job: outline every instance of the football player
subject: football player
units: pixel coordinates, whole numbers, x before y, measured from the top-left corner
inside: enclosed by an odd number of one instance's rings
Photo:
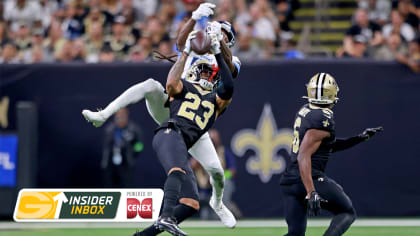
[[[356,219],[356,213],[351,201],[341,186],[332,179],[326,176],[324,172],[331,153],[347,149],[369,139],[378,132],[383,131],[382,127],[366,129],[363,133],[356,136],[344,139],[336,139],[334,115],[331,109],[338,101],[337,96],[339,89],[335,80],[329,73],[319,73],[312,77],[307,85],[307,98],[309,103],[305,105],[297,112],[294,125],[294,139],[292,145],[291,162],[281,179],[281,186],[285,199],[285,214],[288,227],[288,236],[304,236],[306,231],[307,215],[318,215],[322,207],[334,215],[330,225],[324,235],[342,235]]]
[[[156,122],[160,125],[169,118],[169,109],[164,105],[168,98],[162,85],[157,81],[153,79],[148,79],[129,88],[113,101],[103,110],[97,112],[93,112],[88,110],[83,110],[82,115],[96,127],[100,127],[105,121],[117,111],[122,108],[145,99],[147,108],[149,113]],[[224,171],[221,164],[214,147],[207,132],[189,149],[189,152],[206,170],[209,174],[213,190],[210,205],[215,211],[226,226],[232,229],[236,224],[236,220],[233,215],[222,202],[224,182]],[[233,77],[237,76],[240,70],[240,60],[236,57],[231,58],[226,55],[231,55],[230,50],[226,45],[233,46],[235,42],[235,31],[229,22],[211,22],[207,29],[209,33],[217,35],[220,39],[222,34],[224,36],[221,42],[221,51],[224,59],[231,71]],[[190,33],[194,27],[191,22],[194,22],[202,17],[206,17],[213,14],[214,5],[209,3],[205,3],[200,5],[198,9],[193,12],[193,16],[181,31],[177,41],[179,49],[184,47],[186,40],[183,36]],[[190,69],[198,66],[199,62],[206,61],[214,68],[218,68],[218,64],[214,55],[210,53],[203,55],[198,55],[191,51],[186,60],[184,71],[181,78],[186,79],[191,76]],[[195,213],[196,209],[189,205],[185,205],[182,211],[191,215]],[[160,230],[154,227],[150,227],[144,230],[150,235],[159,234]],[[181,220],[177,219],[179,224]]]
[[[155,132],[153,140],[153,147],[165,171],[168,175],[164,185],[163,207],[159,218],[155,224],[158,228],[174,235],[187,235],[177,226],[176,206],[189,205],[199,209],[198,193],[196,181],[188,160],[188,151],[213,124],[218,117],[226,108],[231,101],[233,93],[233,77],[221,54],[219,39],[216,35],[212,35],[211,51],[216,58],[219,67],[216,71],[210,62],[204,61],[200,62],[197,66],[190,69],[192,76],[187,80],[181,80],[187,58],[191,51],[190,40],[195,37],[196,30],[189,34],[183,54],[172,67],[168,75],[166,86],[166,90],[169,96],[170,119],[161,124]],[[177,204],[181,197],[181,204]]]

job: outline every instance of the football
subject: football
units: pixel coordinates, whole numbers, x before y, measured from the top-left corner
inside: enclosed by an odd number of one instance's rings
[[[197,31],[196,37],[191,40],[191,49],[196,53],[200,55],[202,55],[209,52],[211,48],[211,38],[209,34],[206,33],[208,32],[203,31],[199,31],[198,33]]]

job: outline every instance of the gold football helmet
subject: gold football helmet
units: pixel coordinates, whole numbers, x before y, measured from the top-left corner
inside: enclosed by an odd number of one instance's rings
[[[334,78],[330,74],[326,73],[318,73],[312,77],[309,82],[306,86],[307,88],[307,92],[308,96],[302,97],[308,99],[309,103],[318,104],[335,104],[338,100],[338,96],[339,88]]]

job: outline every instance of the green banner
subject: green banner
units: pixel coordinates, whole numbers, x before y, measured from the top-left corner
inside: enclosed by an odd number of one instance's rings
[[[63,201],[59,219],[64,219],[75,218],[82,219],[91,219],[95,218],[102,219],[111,219],[115,218],[118,207],[121,194],[120,192],[64,192],[68,202]]]

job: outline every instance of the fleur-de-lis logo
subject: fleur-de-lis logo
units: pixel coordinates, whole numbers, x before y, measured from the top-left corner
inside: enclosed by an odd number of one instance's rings
[[[290,155],[291,150],[291,146],[293,138],[293,134],[291,129],[282,129],[278,130],[276,123],[269,104],[265,104],[263,111],[258,123],[256,130],[250,129],[243,129],[236,133],[232,139],[231,146],[234,153],[238,156],[243,156],[247,150],[251,150],[255,152],[255,155],[250,156],[246,164],[247,171],[251,174],[258,174],[262,182],[265,183],[269,182],[271,178],[274,174],[279,174],[283,172],[286,166],[286,162],[283,156],[279,155],[278,152],[282,149],[286,150]]]

